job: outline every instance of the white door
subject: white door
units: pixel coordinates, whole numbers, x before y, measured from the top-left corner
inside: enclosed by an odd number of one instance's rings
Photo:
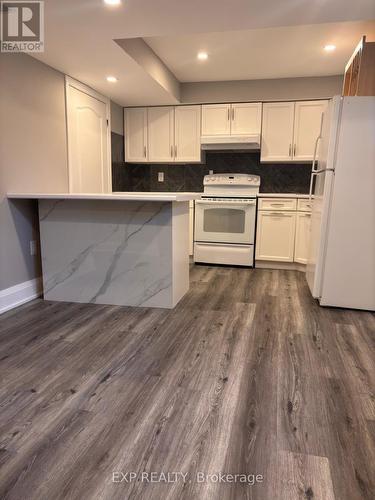
[[[261,147],[261,161],[266,162],[283,162],[292,160],[293,127],[294,121],[294,102],[283,102],[279,103],[267,103],[263,104],[262,134]]]
[[[211,136],[230,135],[231,115],[231,109],[230,104],[214,104],[210,105],[202,105],[202,136]]]
[[[125,126],[125,158],[127,162],[143,162],[147,161],[147,108],[130,108],[124,110]]]
[[[201,106],[177,106],[175,109],[175,161],[182,162],[201,162],[201,157],[200,133],[201,119]]]
[[[109,130],[109,100],[96,93],[82,84],[67,77],[66,84],[67,122],[68,140],[69,184],[70,193],[106,193],[111,191],[110,139]]]
[[[296,216],[296,229],[295,242],[294,257],[294,261],[299,263],[306,264],[308,257],[309,242],[310,232],[310,226],[311,214],[307,212],[298,212]]]
[[[239,103],[237,104],[232,104],[231,107],[232,122],[231,125],[231,135],[245,135],[260,134],[261,130],[261,121],[262,103]]]
[[[322,115],[327,107],[328,101],[324,100],[325,101],[303,101],[295,103],[294,137],[293,144],[293,157],[294,161],[312,161],[313,158],[315,142],[320,133]]]
[[[264,260],[288,262],[293,262],[294,252],[295,226],[295,213],[291,212],[266,212],[258,211],[258,221],[256,247],[256,260]]]
[[[175,157],[174,140],[174,107],[150,107],[148,110],[148,158],[149,162],[174,162]]]

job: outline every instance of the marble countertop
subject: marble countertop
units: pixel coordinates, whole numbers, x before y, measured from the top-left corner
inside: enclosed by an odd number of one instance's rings
[[[98,200],[114,200],[119,201],[123,200],[138,201],[170,201],[183,202],[201,198],[201,193],[185,192],[115,192],[113,193],[61,193],[8,193],[7,197],[11,199],[67,199]]]
[[[257,197],[274,198],[309,198],[309,194],[305,194],[287,193],[258,193]]]

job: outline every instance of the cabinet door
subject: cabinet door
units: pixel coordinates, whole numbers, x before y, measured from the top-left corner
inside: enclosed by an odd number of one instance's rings
[[[177,106],[175,109],[175,161],[182,162],[199,162],[201,159],[200,132],[201,110],[201,106]]]
[[[211,105],[202,105],[202,136],[213,136],[228,135],[230,134],[231,112],[230,104],[215,104]]]
[[[326,108],[328,101],[303,101],[295,103],[294,139],[293,144],[293,161],[312,161],[313,158],[315,142],[320,132],[322,115]]]
[[[288,262],[293,262],[294,252],[295,226],[295,213],[287,212],[266,212],[258,211],[258,218],[257,236],[256,247],[256,260],[264,260]]]
[[[292,157],[293,127],[294,119],[294,102],[285,102],[283,103],[267,103],[263,104],[262,134],[261,147],[261,161],[268,162],[283,162],[290,161]]]
[[[174,162],[174,107],[152,107],[148,109],[148,158],[149,162]]]
[[[125,126],[125,160],[128,162],[143,162],[147,161],[147,108],[130,108],[124,110]]]
[[[231,116],[232,120],[231,127],[231,135],[245,135],[260,134],[261,130],[261,121],[262,103],[237,103],[231,105]]]
[[[310,225],[311,213],[297,213],[296,218],[296,233],[295,242],[294,261],[300,263],[305,264],[307,263],[309,243],[310,231]]]

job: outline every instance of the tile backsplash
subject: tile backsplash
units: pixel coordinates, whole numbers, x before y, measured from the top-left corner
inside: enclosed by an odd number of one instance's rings
[[[113,191],[190,191],[199,192],[203,190],[203,177],[211,170],[215,173],[251,173],[261,176],[261,192],[294,193],[307,193],[309,189],[311,164],[268,164],[260,163],[260,151],[224,151],[206,152],[205,162],[201,164],[130,164],[124,162],[124,143],[123,136],[112,133],[112,177]],[[158,182],[158,172],[164,172],[164,182]]]

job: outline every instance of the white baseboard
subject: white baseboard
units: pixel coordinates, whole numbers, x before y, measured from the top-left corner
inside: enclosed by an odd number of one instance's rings
[[[294,270],[299,271],[306,272],[306,265],[304,264],[293,262],[284,262],[268,261],[264,261],[256,260],[256,263],[255,267],[258,268],[266,269],[287,270]]]
[[[40,296],[42,292],[42,278],[37,278],[32,280],[21,283],[9,288],[0,291],[0,314],[19,306]]]

